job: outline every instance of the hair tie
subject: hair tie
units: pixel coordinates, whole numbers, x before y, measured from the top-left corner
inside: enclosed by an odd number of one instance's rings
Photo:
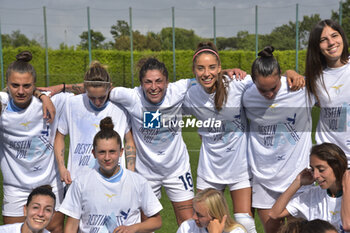
[[[206,51],[212,52],[218,59],[220,62],[220,58],[217,52],[212,49],[206,48],[205,49],[201,49],[194,54],[192,62],[194,62],[195,58],[197,57],[199,53]]]

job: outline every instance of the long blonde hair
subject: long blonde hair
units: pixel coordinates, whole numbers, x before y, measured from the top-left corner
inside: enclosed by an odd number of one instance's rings
[[[208,209],[208,214],[212,217],[217,219],[221,222],[225,214],[227,217],[224,230],[225,232],[229,232],[231,231],[235,228],[240,227],[244,229],[244,227],[238,223],[233,219],[231,217],[227,203],[225,198],[221,192],[217,190],[211,188],[207,188],[200,192],[194,197],[193,202],[201,202],[205,204]]]

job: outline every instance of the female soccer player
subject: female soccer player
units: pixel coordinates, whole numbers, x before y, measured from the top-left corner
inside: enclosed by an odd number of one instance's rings
[[[130,120],[128,114],[125,109],[120,106],[109,101],[108,96],[111,86],[111,80],[107,71],[99,62],[95,61],[90,66],[84,77],[84,86],[86,93],[68,98],[63,113],[60,117],[55,140],[55,154],[61,176],[61,180],[68,184],[79,174],[83,167],[90,166],[94,166],[95,162],[91,153],[92,145],[91,143],[94,136],[99,129],[99,124],[100,120],[107,116],[113,116],[115,128],[114,129],[125,139],[125,143],[127,159],[135,159],[136,155],[136,150],[130,128]],[[68,162],[68,170],[65,166],[64,158],[65,146],[64,139],[66,134],[70,134],[70,142]],[[123,153],[120,163],[125,168],[125,158]],[[128,168],[134,171],[134,164],[132,160]]]
[[[350,207],[349,196],[350,174],[347,170],[347,159],[341,148],[334,144],[330,143],[324,143],[322,144],[313,146],[310,153],[310,163],[311,169],[305,168],[295,179],[289,187],[278,199],[271,210],[270,214],[273,219],[282,218],[288,216],[301,217],[309,220],[320,219],[328,221],[334,225],[339,232],[350,231]],[[312,187],[306,191],[292,199],[293,196],[301,186],[312,184],[315,180],[319,185]]]
[[[96,134],[93,140],[93,148],[92,153],[97,160],[99,165],[93,169],[87,169],[83,176],[79,176],[73,181],[59,210],[68,216],[65,228],[65,232],[80,232],[84,233],[95,232],[151,232],[161,228],[161,218],[158,212],[163,208],[146,180],[138,174],[122,168],[119,164],[119,160],[122,155],[121,139],[117,132],[113,130],[114,126],[111,118],[106,116],[100,123],[101,130]],[[141,209],[148,219],[140,223],[140,213]]]
[[[5,233],[50,233],[45,228],[47,227],[53,217],[55,210],[56,195],[51,191],[51,186],[41,186],[36,188],[30,193],[28,197],[27,202],[23,208],[25,219],[23,223],[17,223],[0,226],[0,232]]]
[[[318,103],[321,108],[319,120],[315,137],[317,143],[328,142],[334,143],[340,146],[344,151],[350,161],[350,122],[349,117],[350,91],[349,93],[350,83],[348,79],[350,72],[350,68],[348,46],[347,38],[341,26],[334,21],[328,19],[319,22],[313,29],[310,34],[308,45],[305,74],[306,78],[306,84],[308,91],[316,96]]]
[[[32,58],[31,52],[22,52],[16,56],[17,60],[10,64],[6,72],[7,86],[9,93],[8,102],[0,118],[0,138],[1,169],[4,179],[3,183],[4,197],[2,213],[5,224],[20,222],[24,221],[23,208],[29,194],[35,186],[47,184],[52,186],[57,199],[56,208],[60,204],[63,198],[63,186],[59,179],[59,175],[53,154],[53,143],[58,121],[56,117],[52,123],[42,117],[42,104],[37,98],[33,98],[33,92],[35,88],[36,74],[34,67],[29,62]],[[63,232],[63,215],[56,212],[48,228],[53,232]],[[61,114],[66,97],[63,93],[55,96],[52,100],[56,108],[57,113]],[[49,98],[43,95],[39,99]]]
[[[245,233],[247,232],[244,227],[236,222],[231,218],[226,200],[221,191],[210,188],[203,190],[197,194],[193,200],[193,206],[194,212],[193,219],[188,220],[182,223],[177,232],[178,233],[207,233],[205,232],[214,233]]]
[[[311,106],[314,104],[309,99],[305,90],[290,91],[285,77],[281,75],[280,67],[273,55],[274,47],[268,46],[258,54],[260,56],[253,62],[251,74],[254,83],[247,88],[243,95],[243,104],[249,123],[248,144],[247,151],[249,164],[252,172],[252,206],[258,209],[258,213],[264,226],[265,232],[273,233],[277,231],[280,225],[280,221],[269,218],[269,211],[279,196],[286,190],[293,180],[304,167],[308,166],[308,152],[312,145],[311,136]]]
[[[163,119],[167,122],[179,122],[182,118],[182,109],[183,100],[188,89],[193,84],[192,80],[186,79],[180,80],[174,83],[168,83],[168,72],[164,64],[156,59],[150,58],[145,61],[141,68],[139,75],[141,86],[133,89],[120,87],[113,88],[109,97],[111,101],[119,103],[128,111],[131,117],[131,123],[133,130],[133,135],[137,150],[137,154],[136,171],[146,178],[150,183],[157,197],[161,198],[161,186],[165,188],[167,194],[173,205],[178,224],[192,217],[193,213],[192,207],[193,191],[193,184],[187,149],[181,134],[181,128],[177,127],[170,127],[163,125]],[[77,84],[66,85],[66,88],[81,91],[81,85]],[[50,87],[49,89],[54,93],[61,91],[64,85]]]
[[[248,232],[256,232],[254,220],[251,210],[251,188],[246,151],[247,147],[246,131],[247,123],[246,118],[241,106],[241,99],[246,85],[252,82],[250,76],[243,81],[231,80],[221,74],[221,64],[217,49],[213,43],[209,42],[207,43],[200,43],[193,57],[193,72],[196,77],[198,85],[191,87],[187,93],[184,104],[186,108],[185,111],[193,115],[199,120],[204,121],[210,119],[214,119],[221,122],[220,126],[206,127],[198,130],[202,141],[198,166],[197,177],[197,190],[200,191],[206,188],[213,188],[223,191],[227,185],[229,188],[234,207],[235,217],[238,222],[245,226]]]

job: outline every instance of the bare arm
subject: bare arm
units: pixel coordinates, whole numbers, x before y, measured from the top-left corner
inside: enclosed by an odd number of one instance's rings
[[[46,118],[48,123],[52,123],[55,117],[56,111],[56,109],[50,98],[36,89],[33,94],[35,97],[42,101],[43,117],[45,120]]]
[[[49,94],[52,96],[61,92],[70,92],[76,94],[80,94],[85,93],[84,83],[79,83],[77,84],[61,84],[53,86],[47,87],[39,87],[36,89],[43,91],[48,91],[52,92]]]
[[[132,170],[130,171],[135,171],[136,153],[136,148],[132,134],[132,133],[131,129],[125,136],[125,149],[126,165],[127,169]]]
[[[54,152],[60,175],[61,181],[63,181],[67,184],[71,184],[72,180],[71,179],[70,173],[65,166],[65,141],[64,143],[65,136],[62,134],[61,134],[57,129],[54,144]]]
[[[159,213],[157,213],[157,214],[150,217],[144,221],[140,223],[138,223],[128,226],[120,226],[115,229],[113,233],[134,233],[139,232],[137,233],[149,232],[153,232],[161,227],[162,223],[161,217]]]
[[[286,208],[287,204],[302,185],[307,185],[311,184],[314,180],[312,174],[310,170],[307,168],[300,172],[296,178],[288,188],[277,200],[273,206],[269,214],[269,216],[273,219],[277,219],[285,217],[290,215]]]
[[[350,172],[348,169],[344,174],[342,180],[342,184],[343,192],[341,204],[341,216],[343,228],[346,232],[350,231]]]
[[[284,75],[285,77],[286,75],[288,84],[292,91],[296,91],[304,87],[305,85],[305,80],[304,76],[300,75],[300,74],[293,70],[288,70],[286,71],[285,71]]]
[[[79,224],[80,220],[78,219],[73,218],[68,216],[64,230],[64,233],[74,233],[78,232]]]

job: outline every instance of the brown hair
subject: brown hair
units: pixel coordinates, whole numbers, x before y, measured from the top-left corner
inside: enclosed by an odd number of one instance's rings
[[[273,55],[274,50],[274,46],[266,46],[263,50],[258,53],[259,58],[256,58],[252,65],[251,71],[251,75],[254,82],[259,74],[260,75],[264,77],[266,77],[273,74],[277,71],[277,75],[281,76],[281,70],[279,64]]]
[[[111,117],[106,117],[100,121],[100,129],[101,129],[95,136],[93,140],[93,148],[95,149],[97,145],[99,139],[108,139],[115,138],[121,149],[122,145],[121,139],[119,135],[114,129],[114,125],[112,121]]]
[[[348,163],[347,158],[343,150],[338,146],[332,143],[321,143],[323,144],[315,145],[311,148],[310,155],[311,156],[313,155],[318,157],[321,160],[326,161],[328,165],[332,168],[334,175],[335,175],[337,184],[341,186],[342,184],[342,178],[344,174],[348,167]]]
[[[92,86],[93,87],[101,87],[110,88],[111,79],[106,69],[100,62],[96,61],[92,61],[89,68],[85,74],[84,79],[84,88]]]
[[[215,86],[215,97],[214,101],[215,103],[215,107],[219,112],[222,108],[222,107],[227,100],[228,90],[227,92],[226,85],[227,81],[223,75],[222,72],[220,72],[216,81]],[[221,63],[216,46],[211,42],[207,42],[202,42],[198,44],[197,49],[194,54],[193,61],[193,70],[196,63],[197,59],[200,54],[210,54],[214,55],[218,63],[218,65],[221,65]]]
[[[12,72],[17,72],[22,74],[25,73],[30,73],[31,75],[34,79],[34,84],[36,81],[36,72],[33,66],[29,63],[32,59],[32,55],[31,52],[27,51],[23,51],[16,55],[16,61],[12,62],[8,67],[6,73],[6,81],[8,81],[8,79],[11,75]]]
[[[327,66],[327,61],[325,56],[321,53],[320,44],[320,38],[324,28],[327,26],[331,27],[332,29],[336,31],[341,35],[343,42],[343,50],[340,59],[343,64],[347,63],[349,55],[347,38],[343,29],[338,23],[329,19],[325,19],[327,20],[323,20],[316,24],[310,33],[308,44],[306,59],[305,75],[306,77],[306,86],[310,97],[310,93],[314,94],[320,105],[318,94],[319,91],[316,84],[317,80],[321,78],[323,81],[323,71]]]

